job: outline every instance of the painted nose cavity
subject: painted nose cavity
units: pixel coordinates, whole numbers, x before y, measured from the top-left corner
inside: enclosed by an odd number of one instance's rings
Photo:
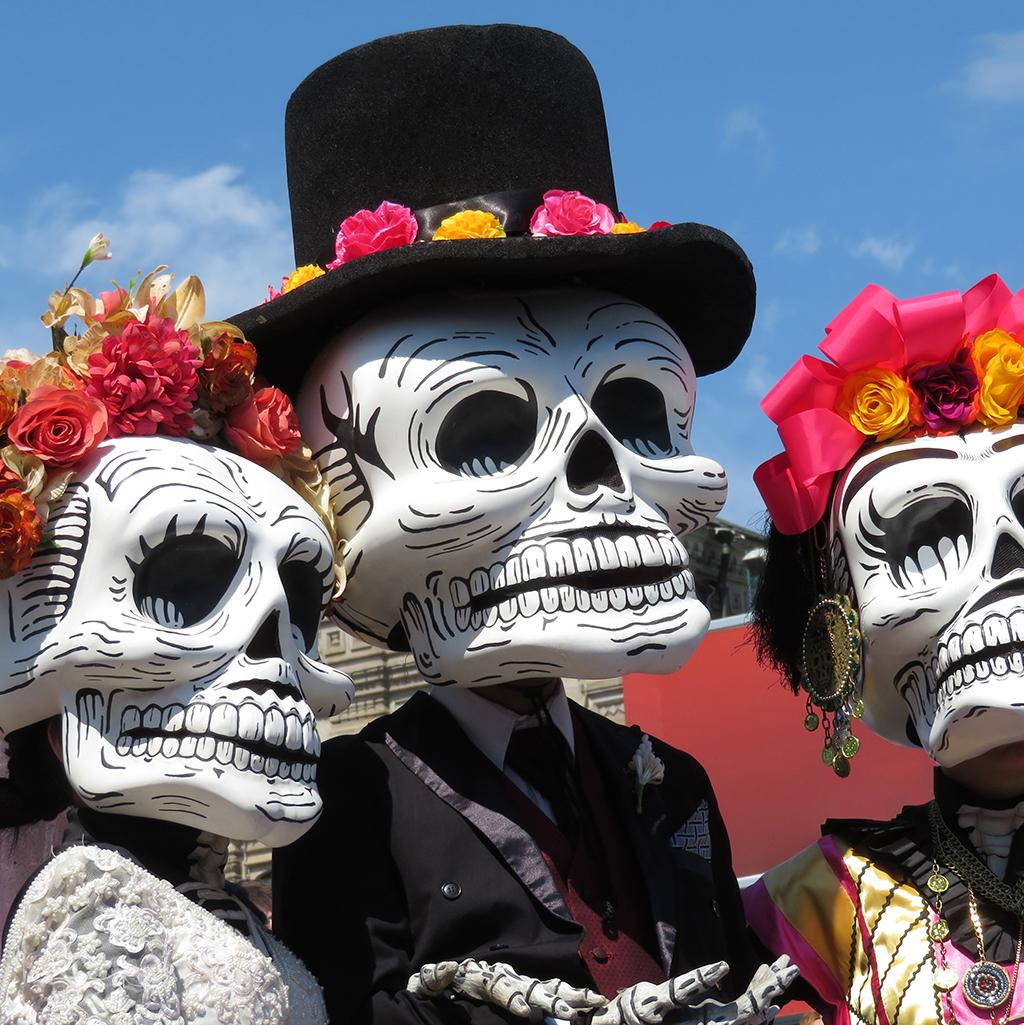
[[[279,630],[279,614],[278,610],[273,610],[267,616],[249,643],[246,649],[246,654],[250,659],[258,660],[276,658],[282,658]]]
[[[573,492],[580,495],[593,494],[601,485],[619,493],[624,490],[624,483],[617,463],[611,448],[605,439],[594,430],[588,430],[578,441],[570,456],[566,465],[566,476],[568,485]]]
[[[993,579],[1001,579],[1013,572],[1024,569],[1024,549],[1016,539],[1004,532],[999,537],[993,553],[991,564],[991,575]]]

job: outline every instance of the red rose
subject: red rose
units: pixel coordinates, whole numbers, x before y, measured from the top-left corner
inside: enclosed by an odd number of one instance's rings
[[[660,230],[671,227],[673,223],[663,220],[659,220],[652,223],[649,228],[648,231]]]
[[[566,191],[554,189],[544,193],[542,205],[536,209],[531,218],[530,234],[542,236],[571,236],[605,234],[611,233],[615,220],[614,214],[609,207],[573,190]]]
[[[414,243],[418,230],[418,224],[408,207],[385,201],[375,211],[361,210],[341,222],[336,239],[336,260],[327,265],[327,270],[333,270],[350,261],[375,252]]]
[[[299,449],[302,444],[298,421],[290,399],[281,391],[272,387],[265,387],[255,392],[250,399],[228,412],[222,433],[237,453],[257,463],[265,463]]]
[[[43,525],[33,502],[16,487],[9,486],[0,491],[0,579],[9,577],[19,572],[28,565],[42,537]]]
[[[30,398],[15,414],[8,427],[8,439],[20,451],[35,456],[49,466],[68,467],[78,462],[106,436],[108,431],[107,411],[102,402],[80,390],[63,388],[52,385],[42,385],[33,391]]]
[[[169,435],[186,435],[193,423],[190,413],[195,402],[199,384],[198,369],[203,363],[201,352],[190,340],[187,332],[176,330],[172,319],[149,316],[145,322],[133,321],[126,325],[122,333],[104,338],[101,351],[93,352],[88,359],[90,379],[85,392],[101,400],[109,413],[109,433],[112,438],[127,435],[152,435],[159,431]]]

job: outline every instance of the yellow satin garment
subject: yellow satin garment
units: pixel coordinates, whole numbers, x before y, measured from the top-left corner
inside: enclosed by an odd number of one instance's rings
[[[927,929],[937,916],[914,887],[899,882],[836,837],[829,837],[767,873],[762,881],[774,907],[811,950],[797,950],[799,942],[776,953],[790,953],[808,981],[835,1009],[836,1025],[850,1022],[856,1025],[932,1025],[946,1021],[943,1002],[935,988],[935,952]],[[753,927],[766,938],[752,913]]]

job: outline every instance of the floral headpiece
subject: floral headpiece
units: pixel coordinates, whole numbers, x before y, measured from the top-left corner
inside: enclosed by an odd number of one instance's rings
[[[351,261],[376,252],[420,242],[471,239],[505,238],[507,224],[493,212],[476,209],[459,210],[443,218],[436,228],[424,230],[421,220],[408,207],[384,200],[375,210],[363,209],[342,220],[335,241],[336,258],[323,267],[314,264],[304,265],[283,278],[280,292],[268,285],[268,302]],[[621,215],[617,217],[609,207],[573,190],[547,190],[529,220],[529,234],[534,237],[628,234],[642,233],[645,229]],[[647,231],[669,227],[671,222],[655,221]]]
[[[190,275],[173,291],[163,265],[127,288],[116,286],[95,298],[74,283],[91,262],[110,258],[109,242],[101,233],[93,238],[71,285],[50,295],[48,310],[40,319],[51,330],[52,352],[37,358],[26,350],[15,350],[0,358],[0,578],[10,577],[26,567],[43,539],[50,504],[60,498],[77,469],[104,438],[161,434],[218,442],[285,479],[319,514],[337,545],[326,487],[302,440],[291,400],[275,387],[255,387],[256,350],[235,326],[221,322],[203,322],[206,296],[199,278]],[[85,332],[68,333],[67,324],[75,317]]]
[[[835,474],[844,468],[865,443],[886,441],[908,434],[950,434],[976,423],[996,428],[1016,421],[1024,400],[1024,289],[1013,295],[997,274],[988,276],[963,294],[954,291],[900,301],[877,285],[868,286],[826,329],[826,338],[818,347],[830,362],[803,355],[761,402],[762,409],[776,423],[785,451],[762,464],[753,476],[778,531],[795,535],[813,527],[824,514]]]

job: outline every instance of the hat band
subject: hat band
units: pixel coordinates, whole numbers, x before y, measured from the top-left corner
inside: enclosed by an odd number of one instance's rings
[[[412,212],[419,226],[418,238],[430,240],[446,218],[466,210],[475,210],[493,214],[501,223],[507,235],[528,234],[531,217],[542,203],[546,189],[532,188],[490,193],[416,210]]]

